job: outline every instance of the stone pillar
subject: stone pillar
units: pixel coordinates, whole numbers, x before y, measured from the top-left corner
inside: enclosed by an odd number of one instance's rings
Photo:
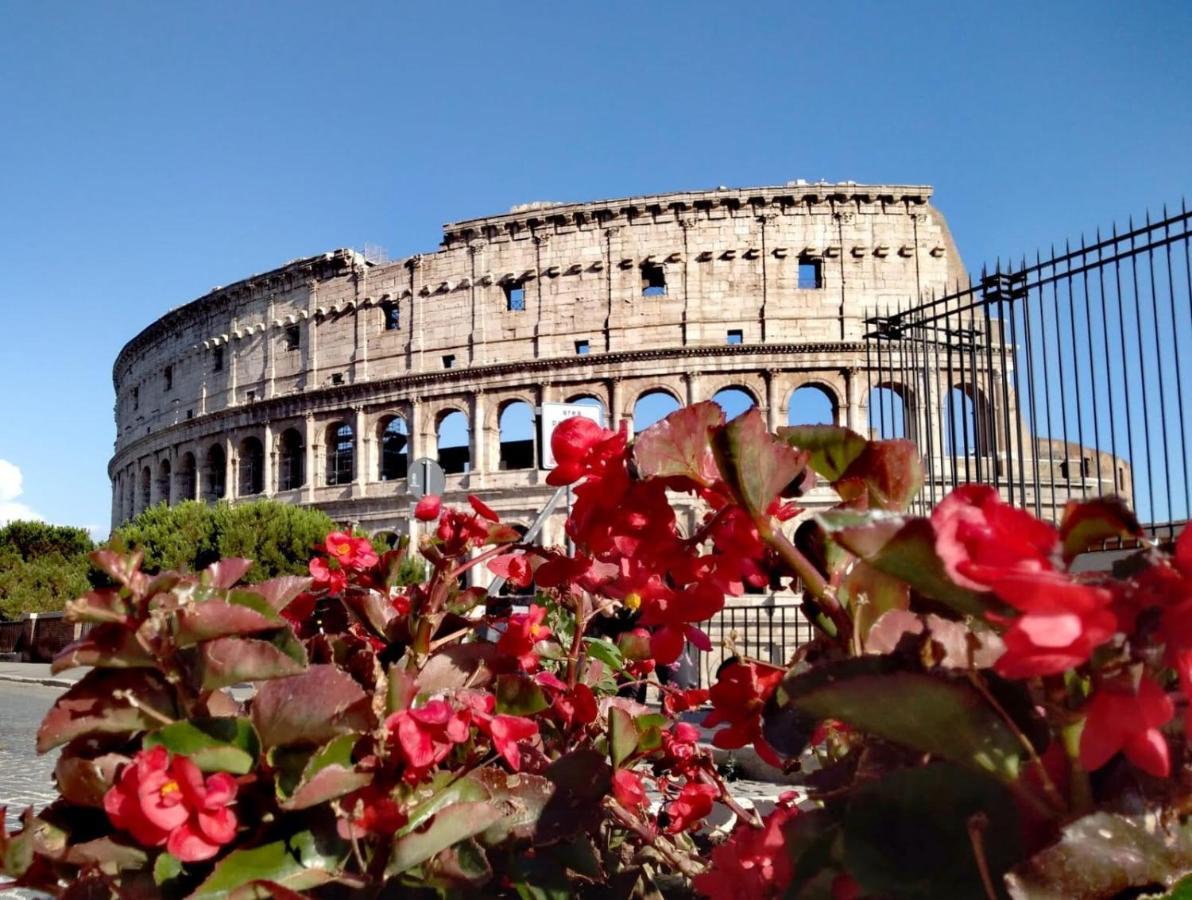
[[[268,301],[267,315],[262,336],[265,354],[265,381],[263,394],[265,399],[273,398],[274,392],[276,344],[279,336],[275,331],[274,324],[274,301],[272,297]]]
[[[307,413],[304,419],[304,453],[305,499],[308,503],[314,501],[314,493],[317,477],[317,461],[315,424],[313,414]]]
[[[613,378],[609,380],[609,408],[608,412],[609,418],[608,427],[613,430],[618,430],[622,418],[622,411],[621,407],[622,399],[622,392],[621,379],[617,378]]]
[[[699,401],[699,374],[692,372],[688,372],[683,375],[686,390],[685,405],[691,405]]]
[[[273,496],[276,492],[274,480],[274,474],[276,470],[275,461],[276,448],[273,430],[269,422],[265,422],[263,426],[263,494],[267,497]]]
[[[406,419],[408,445],[407,450],[408,466],[412,468],[416,459],[424,455],[423,449],[424,443],[422,433],[422,418],[420,398],[411,398],[409,402],[408,415]]]
[[[841,411],[837,410],[838,424],[842,424],[851,429],[869,437],[866,411],[857,394],[856,369],[844,369],[843,373],[845,393],[843,401],[844,407],[844,422],[840,423]]]
[[[353,427],[356,447],[353,492],[353,497],[365,497],[367,489],[367,482],[371,468],[371,454],[372,440],[366,429],[366,420],[364,411],[362,407],[358,407],[354,410],[355,414]]]
[[[174,506],[177,501],[177,496],[176,485],[178,474],[177,475],[178,456],[176,449],[172,449],[167,452],[167,458],[170,463],[170,472],[167,484],[167,501],[169,506]]]
[[[781,424],[780,418],[778,390],[774,384],[776,373],[772,370],[764,370],[763,374],[765,386],[766,421],[768,429],[774,433]]]
[[[236,452],[236,447],[231,437],[226,437],[225,442],[225,488],[224,499],[231,500],[238,496],[238,456]]]
[[[471,462],[471,471],[483,474],[488,471],[488,458],[486,442],[489,432],[485,422],[485,414],[486,406],[483,393],[477,392],[471,398],[470,426]]]
[[[225,400],[225,408],[237,405],[238,377],[237,357],[235,345],[236,338],[235,336],[236,320],[233,319],[231,332],[226,346],[226,355],[225,364],[228,368],[229,374],[229,382],[228,394]]]

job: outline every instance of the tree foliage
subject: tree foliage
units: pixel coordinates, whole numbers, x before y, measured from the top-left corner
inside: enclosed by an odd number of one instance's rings
[[[93,542],[85,529],[52,525],[35,521],[14,521],[0,528],[0,618],[18,618],[24,613],[60,610],[65,602],[87,591],[90,585],[88,575],[91,569],[87,555],[93,548]]]

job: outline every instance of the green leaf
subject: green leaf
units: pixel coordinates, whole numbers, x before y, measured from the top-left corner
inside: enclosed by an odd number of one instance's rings
[[[290,629],[286,628],[275,633],[267,639],[222,637],[199,644],[198,673],[203,690],[214,690],[246,681],[265,681],[295,675],[305,670],[308,661],[304,647]]]
[[[933,529],[930,520],[878,512],[861,513],[846,511],[820,513],[816,519],[834,541],[878,570],[905,582],[922,595],[945,605],[961,615],[983,615],[990,607],[986,596],[955,585],[948,577],[935,548]]]
[[[614,768],[619,768],[624,761],[633,755],[638,746],[638,734],[632,715],[622,708],[615,706],[610,706],[608,710],[609,724],[609,747],[610,755]]]
[[[633,446],[633,460],[641,478],[685,478],[697,484],[710,484],[718,479],[710,442],[710,429],[724,424],[725,418],[722,408],[714,401],[702,401],[677,410],[639,435]]]
[[[238,775],[246,774],[254,768],[260,752],[260,743],[252,724],[247,718],[200,718],[176,722],[146,736],[144,743],[145,748],[161,745],[172,753],[187,756],[204,772],[223,771]]]
[[[154,862],[153,875],[155,885],[161,886],[182,874],[183,870],[183,864],[179,859],[167,852],[162,852]]]
[[[776,693],[776,705],[792,704],[797,710],[821,719],[836,718],[860,730],[919,751],[991,773],[1009,782],[1017,778],[1023,747],[1000,717],[971,684],[941,675],[898,670],[899,662],[889,657],[863,657],[825,664],[804,674],[788,675]]]
[[[500,675],[497,680],[495,695],[496,699],[496,711],[500,713],[519,716],[531,716],[547,708],[549,704],[542,689],[529,678],[519,675]]]
[[[244,590],[233,590],[223,598],[214,598],[180,607],[176,616],[175,640],[180,647],[192,646],[198,643],[220,637],[253,634],[280,628],[285,622],[261,595]]]
[[[264,748],[294,744],[307,745],[321,745],[337,736],[348,732],[369,730],[373,724],[370,698],[350,676],[333,665],[320,664],[292,677],[264,682],[252,701],[251,716]]]
[[[424,830],[409,832],[394,841],[385,875],[396,875],[428,860],[445,849],[483,832],[501,817],[501,812],[488,801],[456,803],[439,811]]]
[[[301,891],[328,883],[338,877],[347,854],[347,848],[337,840],[321,840],[309,831],[302,831],[286,839],[278,840],[256,847],[235,850],[217,863],[213,871],[191,896],[195,900],[222,900],[236,893],[237,900],[243,897],[266,898],[272,896],[266,886],[256,886],[256,882],[272,882],[290,890]]]
[[[758,409],[754,407],[714,431],[713,446],[721,474],[740,502],[753,518],[763,515],[775,498],[804,470],[806,454],[795,450],[768,432]]]
[[[554,795],[556,788],[550,780],[542,776],[525,773],[508,773],[501,769],[486,767],[471,771],[466,778],[479,784],[501,812],[501,817],[483,832],[482,839],[487,846],[496,846],[511,837],[521,840],[528,840],[534,837],[541,814]]]
[[[345,795],[370,783],[372,779],[371,773],[355,771],[351,756],[360,735],[350,732],[334,739],[314,753],[306,764],[297,783],[292,790],[284,791],[280,779],[277,786],[280,807],[287,810],[302,810]]]
[[[177,715],[173,691],[156,672],[142,669],[122,670],[93,669],[58,699],[43,720],[37,734],[37,751],[43,753],[77,737],[92,734],[125,734],[153,729],[161,725],[162,720],[173,720]],[[135,699],[137,705],[131,705],[129,698]]]
[[[396,833],[399,838],[420,828],[434,815],[441,810],[454,804],[483,801],[491,798],[488,790],[481,780],[467,777],[450,780],[454,777],[450,773],[442,772],[437,774],[429,785],[420,785],[421,799],[414,800],[409,803],[408,822]]]
[[[634,726],[637,733],[637,748],[643,753],[649,753],[662,746],[662,732],[667,726],[669,722],[666,716],[660,713],[651,713],[635,717]]]
[[[583,639],[588,655],[600,661],[614,671],[620,671],[624,669],[624,657],[616,645],[606,638],[599,638],[585,637]]]
[[[795,448],[809,452],[808,464],[816,473],[833,483],[845,474],[851,465],[864,451],[868,442],[864,437],[850,429],[840,426],[823,424],[819,425],[801,425],[778,428],[779,437]]]
[[[1174,890],[1187,891],[1185,874],[1192,870],[1192,824],[1166,823],[1163,818],[1152,815],[1123,816],[1105,812],[1097,812],[1072,822],[1064,828],[1058,841],[1017,866],[1005,879],[1011,895],[1018,900],[1065,900],[1069,898],[1135,896],[1140,889],[1160,885],[1173,890],[1172,896],[1182,896]]]
[[[863,560],[858,560],[846,574],[841,583],[839,597],[847,602],[852,612],[855,631],[864,642],[874,623],[885,613],[892,610],[908,610],[910,602],[910,588],[904,581],[880,571]]]
[[[927,766],[894,771],[861,786],[850,798],[844,824],[844,866],[867,895],[900,898],[949,898],[953,900],[987,900],[970,834],[970,825],[978,826],[984,855],[994,885],[1001,882],[1002,876],[1020,857],[1018,812],[1008,789],[991,779],[944,762]]]
[[[1065,563],[1069,563],[1078,555],[1091,549],[1096,549],[1107,540],[1118,539],[1131,540],[1143,537],[1143,531],[1137,519],[1122,498],[1106,496],[1083,502],[1069,501],[1065,507],[1059,530]]]

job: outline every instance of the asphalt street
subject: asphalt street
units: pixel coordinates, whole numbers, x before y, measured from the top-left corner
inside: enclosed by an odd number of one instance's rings
[[[0,807],[7,807],[6,824],[10,827],[16,824],[21,812],[30,805],[40,808],[52,801],[55,795],[51,779],[56,757],[56,751],[39,757],[35,749],[36,731],[45,713],[62,691],[58,688],[0,682]],[[27,891],[0,890],[0,898],[23,898],[39,896]]]

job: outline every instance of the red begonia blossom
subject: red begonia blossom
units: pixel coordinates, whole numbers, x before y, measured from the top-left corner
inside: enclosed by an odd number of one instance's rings
[[[714,745],[723,749],[736,749],[752,743],[761,758],[774,765],[781,765],[781,760],[761,734],[761,715],[767,701],[785,675],[784,669],[753,663],[737,662],[727,667],[721,672],[717,683],[710,688],[709,695],[714,708],[704,720],[703,725],[710,728],[723,724],[729,726],[715,733],[713,740]]]
[[[204,778],[196,765],[186,756],[173,756],[161,745],[146,751],[139,751],[122,771],[118,782],[104,794],[104,808],[115,827],[130,833],[137,842],[147,847],[165,846],[169,852],[183,862],[195,862],[209,859],[234,838],[237,826],[236,814],[229,807],[236,797],[237,783],[231,775],[219,771]]]
[[[792,805],[779,805],[765,819],[761,830],[743,822],[735,828],[729,839],[711,849],[710,868],[693,879],[693,885],[698,892],[714,900],[767,900],[783,896],[795,873],[784,830],[788,823],[798,815],[798,809]]]
[[[460,712],[443,699],[432,699],[422,707],[402,710],[391,715],[385,722],[389,732],[395,736],[400,754],[405,761],[414,771],[415,778],[447,757],[455,744],[466,742],[470,737],[469,716]]]
[[[471,507],[478,516],[491,522],[495,523],[500,521],[499,515],[487,505],[473,495],[469,495],[467,499]]]
[[[415,516],[418,520],[427,522],[437,520],[443,507],[440,495],[429,494],[422,497],[415,506]]]
[[[347,573],[341,568],[331,568],[327,559],[317,556],[310,560],[308,568],[316,588],[325,590],[331,594],[341,594],[347,587]]]
[[[630,810],[637,811],[646,804],[647,798],[641,778],[637,773],[629,769],[622,768],[615,771],[613,775],[613,788],[614,796],[618,803]]]
[[[537,643],[550,637],[552,632],[549,627],[542,624],[548,610],[535,604],[531,604],[527,613],[513,613],[506,621],[505,628],[497,644],[498,653],[516,659],[520,667],[527,672],[533,672],[538,668],[539,660],[534,648]]]
[[[956,584],[974,590],[985,590],[999,578],[1010,573],[1035,573],[1052,570],[1052,555],[1058,543],[1058,534],[1051,526],[1004,502],[993,487],[984,485],[962,485],[942,500],[932,513],[931,520],[935,533],[935,548],[948,574]]]
[[[587,725],[595,721],[598,715],[598,705],[594,694],[588,685],[580,682],[573,688],[562,693],[554,700],[553,707],[556,717],[566,727],[574,727]]]
[[[714,786],[700,782],[688,781],[683,787],[676,799],[667,804],[666,809],[668,820],[666,831],[673,834],[691,829],[711,812],[715,800],[719,795],[719,790]]]
[[[528,587],[534,579],[534,572],[528,555],[523,553],[514,553],[498,556],[488,561],[487,568],[494,574],[505,579],[512,585],[523,588]]]
[[[1076,582],[1060,572],[1023,572],[1003,576],[993,583],[993,589],[1000,599],[1019,610],[1023,614],[1010,618],[990,615],[994,621],[1011,623],[1003,635],[1006,650],[993,666],[999,675],[1009,678],[1023,678],[1060,673],[1086,662],[1094,649],[1112,638],[1117,629],[1117,618],[1109,608],[1114,595],[1108,590]]]
[[[339,829],[341,836],[348,840],[366,835],[377,835],[390,836],[407,823],[408,817],[403,809],[393,798],[390,793],[373,784],[351,794],[342,801],[342,805],[349,815],[348,819],[339,821]]]
[[[605,429],[590,419],[578,416],[566,419],[557,426],[551,436],[551,447],[557,466],[547,475],[547,483],[553,486],[561,486],[573,483],[584,477],[601,478],[609,466],[616,463],[622,456],[628,440],[627,433],[624,428],[618,432]]]
[[[1156,682],[1147,677],[1142,677],[1136,691],[1121,685],[1101,685],[1089,705],[1080,744],[1081,764],[1090,771],[1102,768],[1117,752],[1122,752],[1128,760],[1142,770],[1159,777],[1166,777],[1170,770],[1169,749],[1160,729],[1174,716],[1174,705],[1171,699]]]
[[[378,556],[367,537],[356,538],[344,532],[331,532],[325,540],[325,550],[329,557],[335,559],[342,568],[359,572],[366,571],[377,564]]]
[[[518,743],[534,738],[539,732],[537,723],[526,717],[499,714],[491,717],[481,716],[477,717],[476,723],[480,731],[488,735],[494,748],[506,761],[513,771],[519,771],[521,767],[521,750]]]

